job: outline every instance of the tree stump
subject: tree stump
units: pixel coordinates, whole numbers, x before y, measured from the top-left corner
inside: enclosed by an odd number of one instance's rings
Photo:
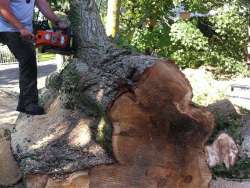
[[[134,53],[127,50],[117,48],[108,38],[101,23],[97,8],[94,0],[71,0],[71,18],[75,18],[72,22],[78,44],[78,49],[76,55],[61,73],[52,77],[47,85],[50,93],[58,93],[56,97],[47,104],[47,114],[43,116],[20,116],[16,127],[17,131],[13,134],[12,147],[22,169],[25,174],[67,174],[85,169],[89,169],[89,188],[155,188],[159,187],[184,188],[207,188],[211,177],[208,167],[205,160],[204,146],[214,127],[214,120],[212,114],[203,108],[197,107],[192,104],[192,89],[188,81],[175,64],[171,61]]]

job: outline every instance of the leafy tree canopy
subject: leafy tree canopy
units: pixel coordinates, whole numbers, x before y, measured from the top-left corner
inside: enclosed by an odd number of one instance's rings
[[[190,67],[194,68],[203,65],[209,65],[215,68],[218,72],[222,71],[225,73],[235,73],[245,71],[245,63],[247,40],[248,39],[247,32],[248,23],[250,8],[250,1],[246,0],[124,0],[121,5],[120,30],[119,36],[117,39],[117,43],[122,46],[125,46],[146,54],[155,55],[174,59],[182,68]],[[171,17],[175,17],[175,10],[182,5],[188,13],[201,13],[206,14],[213,9],[217,15],[205,17],[195,17],[185,20],[172,21]],[[65,12],[69,9],[69,0],[50,0],[50,2],[55,9]],[[107,0],[95,0],[100,11],[104,23],[107,11]]]
[[[122,18],[120,28],[121,29],[119,41],[121,45],[130,45],[141,52],[148,54],[161,56],[175,59],[182,68],[190,67],[194,68],[203,65],[209,65],[215,67],[218,72],[222,71],[225,73],[233,73],[240,72],[245,69],[244,64],[246,52],[248,17],[248,11],[246,11],[248,7],[247,1],[233,0],[186,0],[182,1],[178,0],[140,0],[136,1],[132,0],[123,1],[121,10]],[[170,19],[170,16],[175,16],[173,10],[181,5],[184,6],[186,11],[192,13],[196,12],[205,14],[212,10],[216,12],[216,15],[207,17],[194,17],[190,19],[174,21]]]

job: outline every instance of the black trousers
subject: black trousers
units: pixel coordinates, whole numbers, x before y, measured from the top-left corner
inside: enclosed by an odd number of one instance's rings
[[[0,42],[7,45],[10,50],[18,61],[19,63],[19,83],[20,93],[19,98],[18,105],[17,109],[22,109],[26,106],[32,103],[37,105],[38,101],[37,76],[37,65],[35,48],[32,42],[24,40],[20,37],[20,33],[16,32],[0,32]]]

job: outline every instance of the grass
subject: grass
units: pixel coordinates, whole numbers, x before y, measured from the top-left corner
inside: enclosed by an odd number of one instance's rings
[[[38,61],[40,62],[47,61],[55,59],[56,55],[55,54],[47,53],[38,53]]]

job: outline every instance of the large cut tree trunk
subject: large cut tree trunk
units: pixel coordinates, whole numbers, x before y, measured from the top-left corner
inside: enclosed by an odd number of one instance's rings
[[[78,43],[77,58],[73,59],[60,74],[50,77],[47,85],[49,88],[42,97],[46,100],[47,115],[30,117],[22,114],[17,122],[16,131],[12,137],[12,148],[24,173],[29,177],[33,174],[58,175],[63,175],[81,170],[89,170],[89,188],[156,188],[160,187],[171,188],[207,188],[211,177],[208,167],[205,160],[204,146],[214,126],[214,121],[212,115],[204,109],[194,106],[191,101],[192,97],[192,90],[188,81],[173,62],[152,57],[132,53],[126,50],[120,49],[110,42],[104,31],[94,0],[72,0],[71,5],[73,26]]]

